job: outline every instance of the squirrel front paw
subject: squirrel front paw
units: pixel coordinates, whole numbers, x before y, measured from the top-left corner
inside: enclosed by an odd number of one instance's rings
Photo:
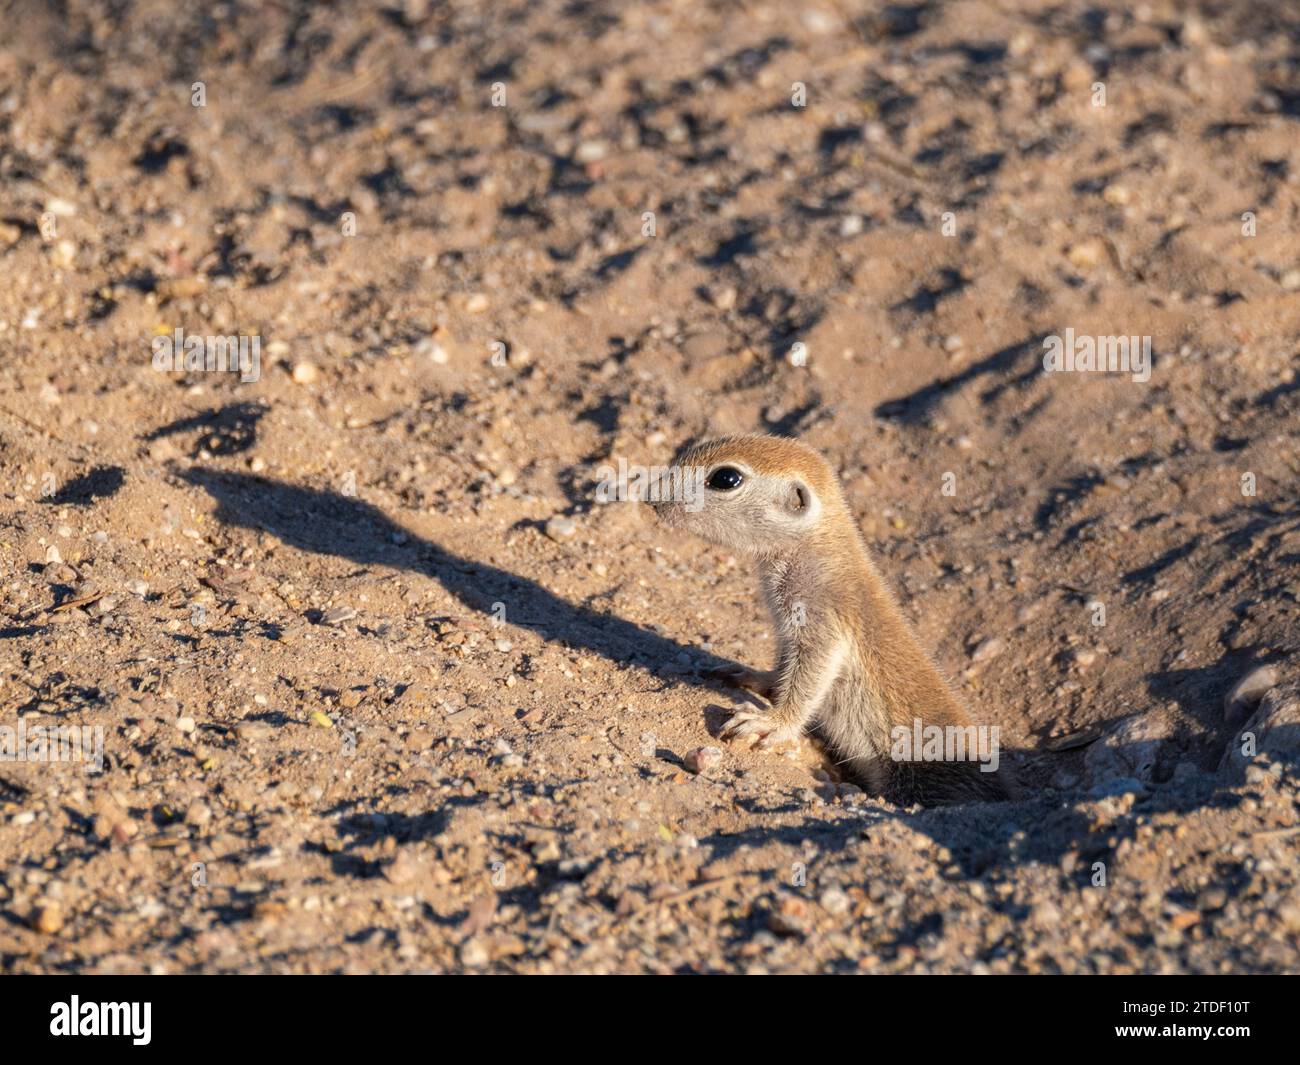
[[[770,749],[780,745],[796,741],[799,736],[799,729],[786,725],[781,725],[772,715],[745,711],[736,711],[719,731],[719,738],[727,742],[739,739],[746,742],[752,747],[762,749]]]

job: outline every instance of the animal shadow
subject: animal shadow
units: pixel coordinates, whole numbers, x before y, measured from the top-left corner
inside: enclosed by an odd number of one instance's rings
[[[699,648],[684,645],[633,622],[582,604],[572,603],[533,580],[451,552],[398,526],[377,508],[358,499],[250,475],[193,468],[180,473],[180,477],[206,490],[218,503],[217,520],[246,528],[269,531],[287,544],[312,553],[345,558],[359,564],[393,566],[432,576],[468,609],[489,616],[499,613],[501,603],[508,623],[534,629],[543,639],[587,650],[619,665],[636,664],[659,676],[718,690],[726,685],[708,674],[734,663]]]

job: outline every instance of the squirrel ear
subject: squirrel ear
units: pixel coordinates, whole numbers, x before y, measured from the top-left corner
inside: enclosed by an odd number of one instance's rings
[[[792,514],[799,515],[806,511],[811,501],[811,494],[808,488],[797,480],[791,482],[787,490],[786,506]]]

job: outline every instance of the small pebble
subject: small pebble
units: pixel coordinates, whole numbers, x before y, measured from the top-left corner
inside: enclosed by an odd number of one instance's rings
[[[716,309],[727,312],[735,307],[738,297],[737,289],[729,284],[712,287],[709,291],[710,299]],[[664,434],[660,433],[655,435],[661,436]]]
[[[570,539],[576,535],[577,529],[576,523],[571,519],[563,517],[553,517],[546,523],[545,530],[546,536],[555,541],[560,542]]]
[[[1272,665],[1263,665],[1251,670],[1241,677],[1225,697],[1224,706],[1224,719],[1230,721],[1258,705],[1269,690],[1278,685],[1278,674]]]
[[[767,924],[768,929],[780,936],[789,937],[802,937],[808,933],[808,905],[801,899],[785,895],[768,915]]]
[[[820,905],[829,913],[836,916],[841,916],[849,911],[851,904],[849,896],[841,889],[836,886],[823,891],[819,899]]]
[[[33,912],[30,919],[31,927],[38,932],[49,935],[57,934],[64,927],[64,917],[61,907],[56,903],[51,902],[38,906]]]
[[[683,764],[688,771],[694,774],[704,773],[716,768],[722,763],[723,753],[721,749],[715,746],[705,746],[694,749],[687,753],[683,759]]]
[[[972,653],[971,659],[973,663],[981,663],[991,660],[1000,654],[1005,649],[1005,641],[999,637],[991,637],[982,641],[977,645]]]
[[[1098,266],[1104,257],[1104,246],[1100,240],[1087,240],[1071,247],[1067,253],[1067,258],[1072,265],[1082,269],[1089,269]]]
[[[481,967],[488,964],[490,956],[486,946],[480,937],[473,937],[462,944],[459,953],[461,963],[468,967]]]

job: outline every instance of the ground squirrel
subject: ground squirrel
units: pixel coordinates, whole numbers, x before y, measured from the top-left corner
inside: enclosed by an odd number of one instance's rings
[[[757,559],[763,593],[778,633],[777,663],[773,671],[732,670],[730,680],[772,702],[771,712],[736,711],[723,728],[721,737],[767,747],[793,738],[815,724],[837,761],[870,790],[901,802],[994,801],[1011,797],[1005,768],[997,769],[997,731],[976,728],[921,646],[871,559],[832,469],[814,450],[794,440],[753,435],[717,439],[686,448],[676,459],[675,498],[649,499],[661,522]],[[982,771],[978,758],[995,771]]]

